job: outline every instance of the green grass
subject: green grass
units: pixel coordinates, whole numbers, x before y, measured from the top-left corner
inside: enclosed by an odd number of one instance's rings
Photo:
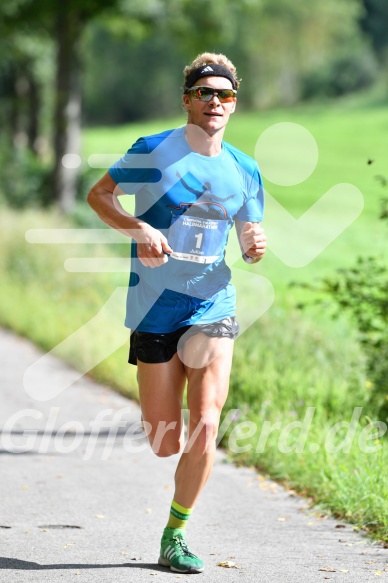
[[[226,139],[252,156],[259,134],[275,123],[289,121],[301,124],[313,134],[319,146],[319,161],[314,173],[298,186],[282,187],[265,181],[267,190],[297,218],[325,192],[336,183],[351,182],[363,192],[365,207],[359,218],[313,261],[306,267],[297,269],[287,266],[269,250],[264,261],[249,268],[241,260],[236,264],[240,269],[264,276],[273,284],[275,298],[271,308],[236,341],[231,387],[225,410],[238,409],[237,417],[223,441],[233,449],[233,440],[246,450],[230,454],[239,463],[251,464],[319,502],[324,508],[387,541],[388,537],[387,469],[388,447],[386,437],[374,438],[368,442],[376,451],[364,453],[359,444],[360,435],[371,419],[375,420],[374,411],[365,406],[372,387],[364,375],[363,357],[351,323],[344,317],[335,322],[324,312],[313,309],[300,313],[295,304],[312,298],[306,290],[290,286],[291,281],[310,282],[332,273],[336,268],[352,264],[358,255],[378,255],[386,259],[386,226],[377,219],[380,199],[386,194],[376,176],[385,172],[385,138],[388,127],[387,107],[377,104],[368,104],[354,100],[266,112],[237,112],[227,129]],[[47,351],[60,344],[59,354],[74,366],[86,369],[101,357],[103,361],[89,373],[133,398],[137,396],[134,367],[125,367],[127,344],[116,350],[123,332],[124,301],[97,326],[88,325],[118,287],[126,288],[127,273],[87,274],[66,272],[63,261],[69,257],[128,256],[128,243],[108,247],[93,245],[32,245],[24,240],[25,231],[32,228],[67,228],[72,223],[54,212],[29,211],[22,214],[2,209],[0,217],[0,294],[0,322],[35,341]],[[182,125],[185,119],[181,116],[174,119],[135,124],[125,127],[87,129],[84,136],[84,154],[125,152],[138,136]],[[349,451],[329,451],[325,440],[336,423],[350,420],[355,407],[364,407]],[[288,454],[280,446],[283,430],[292,422],[302,421],[309,407],[315,411],[302,452],[295,451],[298,429],[293,430],[288,437]],[[248,314],[257,293],[246,275],[248,284],[240,299]],[[279,423],[268,437],[264,448],[256,449],[264,426]],[[258,427],[251,437],[243,436],[241,421],[253,423]],[[90,212],[82,208],[79,217],[89,222]],[[129,210],[134,199],[125,196],[124,204]],[[337,446],[345,436],[343,429],[336,437]],[[264,224],[270,226],[272,216],[266,216]],[[96,179],[104,170],[92,172]],[[71,343],[63,341],[73,334]]]
[[[92,371],[93,377],[102,382],[108,382],[117,389],[132,397],[137,398],[136,382],[133,367],[124,367],[129,342],[124,343],[125,333],[122,347],[116,351],[110,350],[123,335],[124,302],[108,315],[109,320],[101,319],[99,327],[95,330],[86,326],[98,313],[118,287],[125,287],[127,283],[127,274],[71,273],[65,270],[64,263],[69,257],[103,257],[110,256],[109,250],[101,245],[48,245],[27,243],[24,235],[29,229],[72,228],[71,222],[55,212],[47,212],[33,210],[20,213],[3,208],[0,217],[1,240],[0,261],[0,292],[2,300],[0,304],[0,323],[29,338],[47,351],[54,349],[55,354],[78,368]],[[115,245],[115,250],[125,258],[128,254],[128,245]],[[104,354],[110,358],[104,358],[101,364],[94,366],[97,357]],[[74,333],[71,343],[61,344]]]
[[[229,427],[223,442],[235,463],[253,466],[277,480],[309,497],[323,509],[366,529],[381,539],[388,541],[387,475],[388,447],[386,439],[386,426],[381,425],[383,435],[374,435],[379,429],[367,426],[377,418],[366,404],[368,394],[373,388],[363,374],[362,356],[349,323],[344,319],[334,327],[316,312],[315,318],[301,318],[297,312],[287,310],[287,316],[267,314],[236,343],[232,384],[225,410],[238,409],[234,415],[236,419]],[[346,447],[347,427],[357,407],[363,408],[354,420],[354,436]],[[306,420],[306,436],[301,438],[299,424]],[[366,447],[373,448],[369,454]]]

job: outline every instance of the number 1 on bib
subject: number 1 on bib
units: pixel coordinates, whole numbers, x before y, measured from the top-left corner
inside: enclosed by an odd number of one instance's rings
[[[200,248],[202,243],[203,233],[199,233],[194,235],[195,239],[196,237],[196,248],[198,249]]]

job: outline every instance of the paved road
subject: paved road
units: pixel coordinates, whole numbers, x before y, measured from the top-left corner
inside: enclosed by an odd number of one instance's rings
[[[203,580],[211,582],[312,583],[328,581],[365,582],[388,579],[388,551],[345,526],[305,509],[305,501],[248,469],[236,469],[220,452],[211,477],[190,521],[188,538],[190,545],[205,561],[206,572],[196,575],[177,575],[157,565],[159,539],[166,520],[173,491],[173,476],[178,457],[159,459],[153,455],[137,430],[139,411],[137,405],[112,391],[85,378],[51,401],[34,401],[23,389],[23,372],[42,355],[31,343],[0,330],[1,435],[0,450],[0,582],[129,582],[187,580]],[[54,358],[46,362],[47,368],[39,382],[47,386],[63,375],[71,375],[71,369]],[[233,562],[235,567],[225,568],[217,564],[226,561]]]

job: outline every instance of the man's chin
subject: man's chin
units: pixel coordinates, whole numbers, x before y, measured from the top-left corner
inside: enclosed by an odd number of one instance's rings
[[[225,126],[224,124],[220,125],[219,123],[214,122],[206,124],[203,128],[209,136],[210,135],[214,135],[223,130],[224,130]]]

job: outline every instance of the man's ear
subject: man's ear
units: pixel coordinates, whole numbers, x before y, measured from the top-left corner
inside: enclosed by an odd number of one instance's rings
[[[183,94],[182,99],[184,109],[188,112],[190,112],[190,99],[188,95],[187,94]]]
[[[236,107],[236,102],[235,100],[232,108],[230,112],[231,113],[233,113],[235,111]]]

